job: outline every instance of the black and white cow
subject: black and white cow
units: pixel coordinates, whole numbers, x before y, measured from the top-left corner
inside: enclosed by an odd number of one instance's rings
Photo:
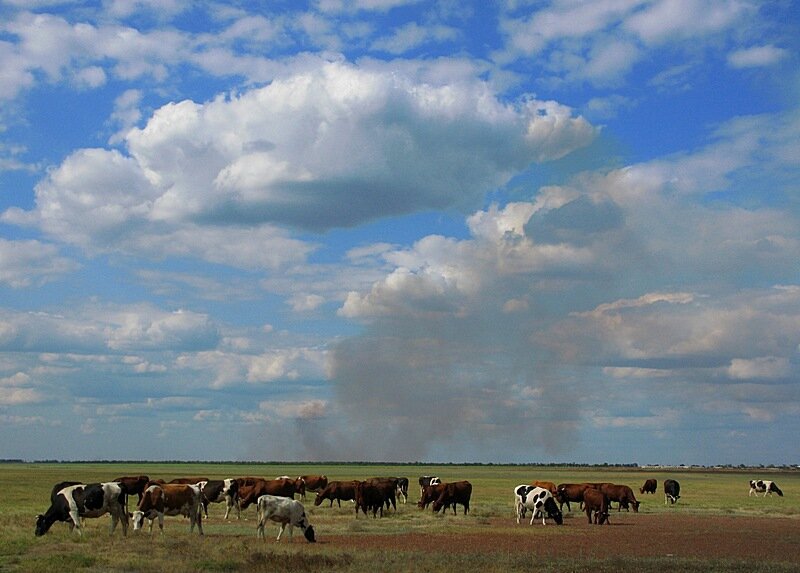
[[[546,517],[550,517],[560,526],[563,522],[563,516],[555,500],[553,495],[549,490],[539,487],[535,487],[527,492],[524,502],[525,508],[532,511],[532,517],[530,523],[532,526],[534,519],[541,515],[543,525],[546,525]]]
[[[230,479],[205,481],[199,483],[203,496],[202,504],[205,516],[208,517],[208,507],[209,503],[218,503],[225,502],[226,508],[224,519],[228,519],[231,509],[236,507],[238,511],[238,484],[235,479],[229,478]]]
[[[125,510],[125,500],[126,496],[120,484],[112,482],[70,485],[59,490],[51,495],[51,505],[45,514],[38,515],[36,520],[35,535],[40,536],[44,535],[56,521],[66,522],[70,523],[70,529],[77,528],[79,535],[83,535],[81,518],[97,518],[107,513],[111,513],[111,534],[115,531],[117,524],[122,523],[123,535],[127,535],[128,523],[128,516]]]
[[[765,498],[769,494],[776,493],[782,497],[783,493],[774,481],[764,480],[749,480],[750,487],[749,496],[754,494],[763,493]]]
[[[671,479],[667,479],[663,481],[663,485],[665,496],[665,506],[669,500],[670,504],[675,504],[680,497],[680,484],[675,480]]]

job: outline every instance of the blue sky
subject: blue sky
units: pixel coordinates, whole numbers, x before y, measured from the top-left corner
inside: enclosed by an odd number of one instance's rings
[[[0,457],[34,459],[368,460],[482,462],[797,463],[800,428],[800,25],[796,3],[737,0],[579,0],[474,2],[395,0],[321,0],[306,2],[184,2],[164,0],[29,1],[0,1]]]

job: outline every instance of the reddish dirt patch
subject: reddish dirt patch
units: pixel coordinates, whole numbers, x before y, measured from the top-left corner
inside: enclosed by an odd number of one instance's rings
[[[482,526],[465,524],[465,531],[453,534],[404,533],[400,535],[369,535],[359,534],[325,537],[324,542],[347,549],[372,549],[392,551],[482,553],[494,552],[534,554],[552,558],[607,558],[619,556],[638,557],[665,557],[741,560],[800,563],[800,520],[784,518],[758,518],[717,516],[624,514],[620,516],[611,514],[612,525],[592,526],[576,515],[562,525],[535,523],[509,527],[509,519],[491,519]]]

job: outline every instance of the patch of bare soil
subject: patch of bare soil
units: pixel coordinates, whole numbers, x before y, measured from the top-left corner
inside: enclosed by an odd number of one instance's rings
[[[478,526],[466,526],[463,532],[448,534],[404,533],[400,535],[355,535],[325,537],[324,542],[347,549],[426,552],[488,553],[492,552],[533,554],[551,558],[608,558],[620,556],[635,557],[665,557],[762,561],[800,563],[800,520],[785,518],[707,516],[682,514],[666,515],[628,514],[616,515],[612,512],[610,525],[590,525],[576,514],[560,527],[550,522],[544,527],[540,522],[530,525],[526,522],[517,526],[509,526],[509,519],[491,519]]]

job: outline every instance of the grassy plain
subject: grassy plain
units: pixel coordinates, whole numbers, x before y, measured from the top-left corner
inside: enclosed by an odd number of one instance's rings
[[[425,571],[444,573],[471,571],[615,571],[669,571],[780,572],[800,570],[790,554],[757,554],[726,558],[717,554],[671,553],[654,549],[650,555],[641,534],[649,528],[680,528],[682,523],[691,524],[690,537],[715,536],[719,522],[751,532],[754,545],[760,542],[758,536],[775,537],[760,525],[790,524],[786,543],[800,546],[800,472],[673,470],[512,466],[429,465],[171,464],[75,464],[0,464],[0,571],[48,572],[167,571],[327,571],[351,573],[382,571]],[[409,503],[381,519],[354,518],[352,505],[314,507],[310,496],[305,505],[320,542],[308,545],[299,533],[292,544],[256,540],[254,507],[247,510],[242,521],[222,521],[222,505],[210,506],[210,518],[204,522],[205,538],[189,534],[187,520],[167,517],[164,537],[135,534],[108,536],[109,517],[85,520],[86,534],[80,539],[63,524],[56,524],[46,536],[36,539],[33,534],[35,515],[48,509],[51,485],[66,479],[93,482],[142,473],[166,479],[190,475],[221,478],[251,475],[264,477],[324,473],[331,479],[360,479],[382,475],[408,476],[411,482]],[[640,514],[613,514],[611,528],[588,527],[582,514],[572,511],[562,527],[517,525],[513,517],[512,492],[515,485],[536,479],[560,482],[609,481],[637,488],[648,476],[659,480],[659,494],[637,497],[643,502]],[[418,499],[417,476],[425,474],[439,475],[445,482],[466,479],[474,484],[470,515],[436,515],[418,510],[413,503]],[[783,497],[749,498],[747,482],[752,476],[776,480],[787,495]],[[665,506],[660,483],[669,476],[681,482],[683,496],[676,506]],[[637,544],[637,551],[609,555],[607,551],[593,551],[601,543]],[[541,551],[545,548],[563,547],[564,551]],[[267,533],[277,534],[277,525]]]

